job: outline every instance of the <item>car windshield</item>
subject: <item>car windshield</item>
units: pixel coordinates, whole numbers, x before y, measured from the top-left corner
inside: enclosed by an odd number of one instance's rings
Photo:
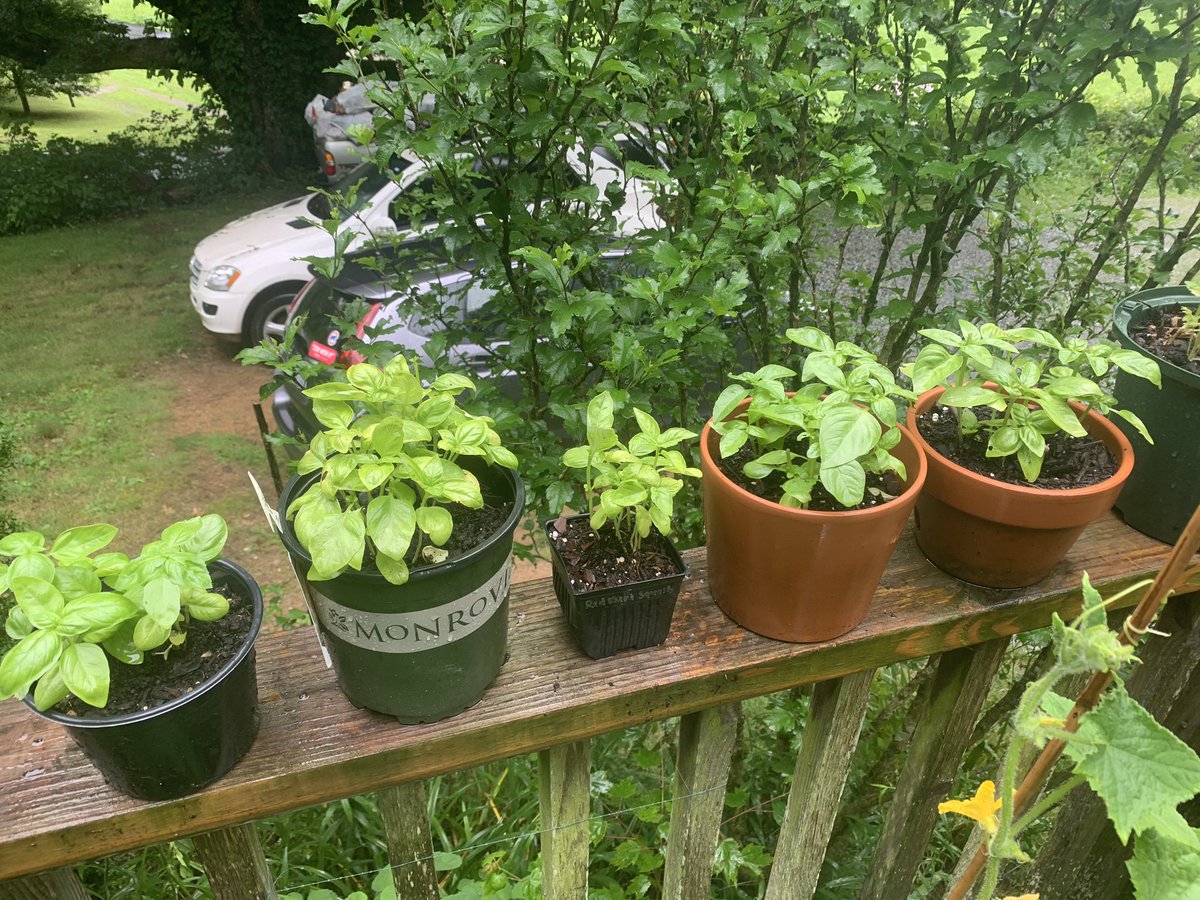
[[[369,164],[356,167],[333,183],[328,192],[332,194],[347,194],[356,183],[358,187],[354,202],[342,204],[343,217],[348,217],[358,213],[393,177],[400,174],[412,164],[402,157],[394,157],[389,167],[390,172],[384,172]],[[310,196],[307,206],[309,213],[322,221],[330,217],[329,197],[323,193]]]

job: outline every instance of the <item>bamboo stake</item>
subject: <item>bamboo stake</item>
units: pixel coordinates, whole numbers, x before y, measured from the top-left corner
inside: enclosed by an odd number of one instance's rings
[[[1124,645],[1135,646],[1149,629],[1157,614],[1171,592],[1196,574],[1198,567],[1191,565],[1192,559],[1200,547],[1200,507],[1198,507],[1175,544],[1165,564],[1131,615],[1127,619],[1118,638]],[[1042,790],[1065,746],[1065,740],[1055,739],[1047,743],[1016,791],[1012,801],[1014,822]],[[1095,707],[1103,693],[1111,683],[1113,676],[1110,672],[1096,671],[1078,697],[1063,726],[1068,733],[1076,733],[1082,716]],[[963,900],[974,885],[985,864],[987,853],[985,846],[981,846],[946,896],[945,900]]]

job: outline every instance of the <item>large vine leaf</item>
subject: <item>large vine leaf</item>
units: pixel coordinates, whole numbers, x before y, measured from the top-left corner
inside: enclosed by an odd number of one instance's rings
[[[1128,841],[1131,832],[1142,834],[1151,829],[1181,844],[1200,850],[1200,839],[1177,810],[1177,806],[1200,792],[1200,757],[1181,740],[1161,725],[1121,687],[1116,686],[1108,692],[1096,708],[1082,718],[1077,738],[1067,742],[1066,752],[1075,762],[1075,771],[1087,778],[1090,786],[1104,801],[1115,829],[1122,841]]]
[[[1134,856],[1126,864],[1134,887],[1137,900],[1200,900],[1200,849],[1186,847],[1152,832],[1137,836]],[[1200,830],[1192,830],[1196,840],[1200,844]]]

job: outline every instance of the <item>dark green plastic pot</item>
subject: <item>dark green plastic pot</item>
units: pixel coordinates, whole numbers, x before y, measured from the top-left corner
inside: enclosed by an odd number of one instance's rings
[[[463,555],[440,564],[411,571],[408,583],[396,587],[374,571],[348,571],[329,581],[309,581],[321,633],[328,648],[340,687],[354,705],[390,715],[409,725],[435,721],[457,714],[475,704],[499,672],[507,656],[508,595],[512,569],[512,536],[524,505],[524,486],[514,472],[497,467],[474,468],[485,492],[512,502],[512,510],[502,527],[483,543]],[[292,479],[284,488],[279,505],[282,539],[300,574],[306,578],[312,559],[299,543],[285,513],[289,504],[321,474],[317,472]]]
[[[221,778],[245,755],[256,735],[259,726],[254,645],[264,615],[260,587],[243,568],[225,559],[208,565],[216,587],[223,586],[253,605],[252,624],[237,654],[207,682],[173,701],[147,710],[104,718],[84,718],[35,709],[30,698],[24,702],[39,716],[63,725],[105,778],[116,789],[139,799],[155,801],[173,799],[191,794]]]
[[[1174,544],[1200,501],[1200,377],[1154,355],[1130,338],[1129,333],[1165,306],[1200,305],[1200,299],[1183,286],[1143,290],[1119,302],[1113,312],[1113,336],[1122,346],[1156,360],[1162,374],[1162,390],[1143,380],[1119,371],[1114,391],[1119,407],[1135,412],[1144,422],[1155,443],[1150,445],[1118,416],[1112,418],[1133,444],[1137,463],[1116,505],[1126,523],[1140,532],[1165,542]]]

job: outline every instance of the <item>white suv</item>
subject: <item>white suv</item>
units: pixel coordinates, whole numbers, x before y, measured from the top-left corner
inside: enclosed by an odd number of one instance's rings
[[[328,218],[328,202],[324,195],[316,194],[290,200],[239,219],[200,241],[189,264],[191,302],[208,332],[252,345],[266,337],[281,337],[291,300],[311,277],[304,257],[327,257],[333,254],[333,238],[313,221]],[[409,190],[432,191],[433,176],[416,158],[398,157],[393,160],[391,176],[365,165],[345,176],[343,188],[360,181],[355,202],[348,207],[339,230],[353,235],[345,251],[354,252],[373,238],[408,230],[410,223],[392,209],[396,199]],[[623,164],[602,147],[584,157],[580,152],[569,164],[582,177],[589,177],[603,192],[608,183],[619,181],[625,186],[625,203],[618,216],[621,232],[630,234],[662,227],[650,185],[625,175]],[[639,144],[620,137],[618,147],[636,162],[648,157]]]

